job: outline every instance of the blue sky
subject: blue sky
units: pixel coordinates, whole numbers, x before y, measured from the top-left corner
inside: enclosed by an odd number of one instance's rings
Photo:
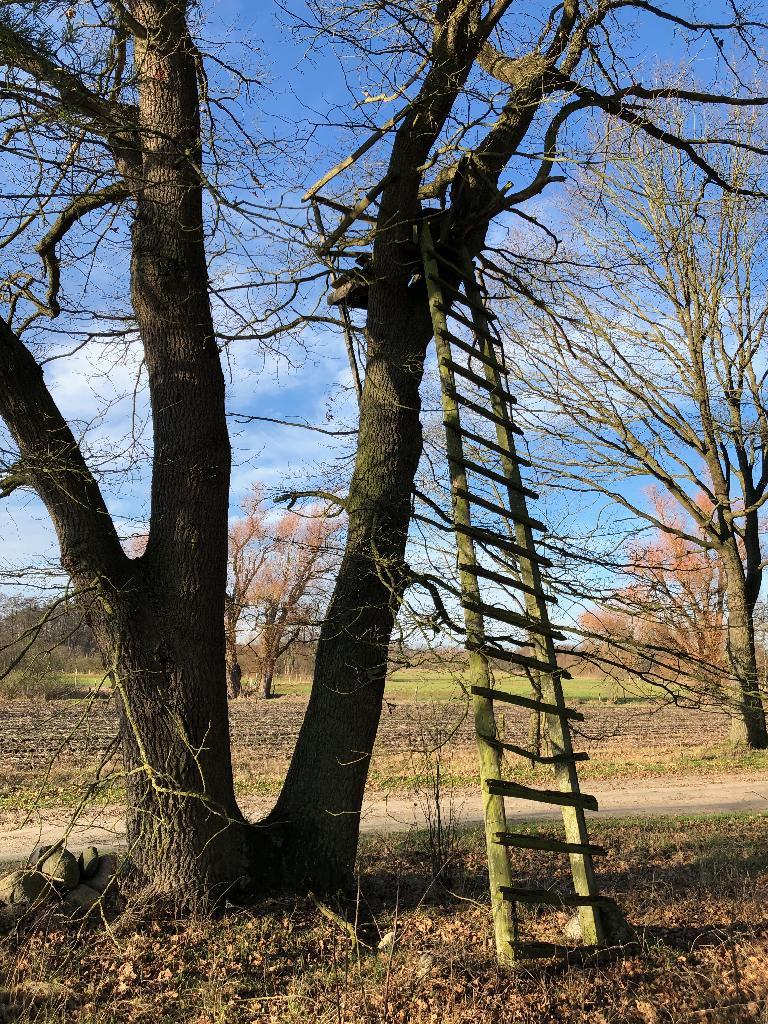
[[[109,463],[124,470],[103,483],[109,506],[123,535],[139,531],[146,518],[149,466],[145,456],[151,443],[145,394],[132,394],[139,374],[139,353],[97,341],[72,357],[48,364],[45,377],[64,413],[77,431],[85,428],[86,445],[93,463],[101,464],[100,454],[116,451],[127,454]],[[314,423],[329,428],[354,426],[355,405],[349,388],[350,373],[340,336],[322,329],[305,333],[301,348],[287,346],[287,358],[280,358],[249,341],[232,345],[225,358],[229,412]],[[225,1],[210,12],[206,34],[214,39],[226,33],[246,40],[265,55],[266,93],[258,96],[253,113],[264,131],[284,135],[287,123],[315,117],[309,105],[314,104],[318,118],[342,96],[330,68],[302,58],[306,48],[292,39],[277,22],[274,4],[256,5]],[[232,516],[237,515],[240,502],[255,481],[274,489],[301,484],[314,475],[339,472],[338,459],[348,464],[349,443],[315,432],[263,422],[246,423],[235,418],[230,422],[233,451]],[[0,574],[25,566],[56,567],[58,548],[45,509],[33,494],[25,490],[0,503]],[[107,258],[100,267],[88,267],[87,287],[112,287],[113,268]],[[129,452],[132,435],[140,444]],[[12,575],[7,584],[12,590],[17,583]],[[72,281],[81,270],[74,267],[70,275]]]
[[[123,534],[139,531],[145,519],[149,465],[145,456],[149,445],[145,397],[140,391],[134,403],[133,385],[140,376],[137,353],[97,342],[72,358],[49,364],[45,374],[63,411],[84,435],[93,460],[114,449],[127,453],[116,460],[122,471],[105,482],[109,504]],[[214,40],[229,39],[228,52],[237,53],[237,40],[245,40],[262,54],[259,62],[264,84],[254,103],[253,116],[264,135],[304,134],[349,102],[349,85],[361,98],[363,82],[356,82],[352,61],[343,63],[346,79],[335,53],[307,55],[306,43],[291,35],[275,4],[219,0],[208,6],[206,36]],[[354,404],[349,387],[349,373],[339,333],[319,328],[305,332],[302,348],[287,346],[286,358],[278,357],[254,343],[239,342],[228,350],[226,368],[229,375],[229,411],[282,419],[294,419],[344,429],[354,424]],[[349,440],[337,443],[323,434],[263,422],[232,423],[233,456],[232,515],[253,481],[278,488],[327,471],[341,478],[349,465]],[[30,564],[56,564],[56,545],[44,510],[34,496],[25,491],[0,504],[0,571]],[[638,32],[625,48],[631,62],[677,64],[682,52],[680,41],[655,25],[652,32]],[[347,151],[350,139],[331,128],[319,130],[298,175],[311,181]],[[114,288],[115,267],[107,257],[86,276],[79,266],[71,269],[70,283],[83,273],[82,289]],[[693,54],[693,63],[700,62],[702,77],[709,77],[709,57]],[[553,213],[553,194],[538,205],[547,218]],[[667,4],[668,9],[689,10],[689,4]],[[128,444],[138,439],[138,450]]]

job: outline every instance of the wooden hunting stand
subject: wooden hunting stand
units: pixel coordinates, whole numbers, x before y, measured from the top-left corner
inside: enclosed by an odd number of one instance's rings
[[[589,948],[606,943],[606,910],[616,907],[612,900],[599,896],[592,859],[606,851],[589,842],[585,810],[597,810],[597,799],[580,791],[577,764],[589,755],[574,752],[569,722],[583,720],[582,714],[565,706],[562,681],[571,676],[558,666],[555,641],[565,639],[550,623],[548,606],[555,601],[546,591],[541,571],[552,563],[538,551],[534,535],[545,526],[528,514],[527,500],[538,496],[524,483],[521,470],[532,464],[518,455],[515,438],[521,434],[511,412],[516,399],[508,392],[503,349],[470,256],[433,239],[429,215],[413,231],[423,267],[423,278],[414,285],[426,289],[436,347],[452,502],[451,524],[455,537],[460,586],[457,593],[462,607],[480,770],[495,941],[499,961],[510,966],[520,959],[564,955],[575,948],[559,944],[524,941],[520,933],[519,905],[577,908],[583,943]],[[339,224],[327,237],[322,229],[319,253],[325,261],[343,250],[345,234],[359,219],[376,224],[369,211],[385,183],[380,183],[351,208],[319,197],[319,190],[383,136],[375,133],[358,151],[323,177],[304,197],[315,205],[316,224],[322,225],[315,204],[322,202],[343,213]],[[509,852],[516,848],[568,856],[573,883],[572,894],[516,885]],[[504,801],[508,796],[561,807],[564,837],[508,831]],[[498,703],[542,716],[549,750],[529,750],[505,741],[494,710]],[[556,789],[534,788],[503,779],[503,760],[506,753],[552,768]],[[358,258],[358,268],[346,271],[334,281],[333,304],[366,308],[366,261]],[[521,668],[531,683],[532,697],[518,696],[495,685],[493,663],[500,662]],[[490,632],[503,626],[503,636]]]

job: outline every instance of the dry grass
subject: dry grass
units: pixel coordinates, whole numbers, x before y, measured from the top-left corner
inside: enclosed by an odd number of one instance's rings
[[[5,945],[6,1020],[92,1024],[299,1022],[303,1024],[427,1024],[506,1024],[510,1022],[589,1024],[768,1021],[768,817],[740,816],[685,821],[605,823],[594,834],[614,851],[601,872],[606,891],[617,897],[638,929],[642,946],[610,962],[589,966],[534,963],[509,974],[496,969],[492,956],[481,838],[476,832],[463,835],[453,866],[453,895],[438,891],[432,881],[424,836],[414,835],[367,840],[361,852],[361,889],[382,934],[395,930],[395,945],[381,953],[355,953],[343,932],[306,900],[289,899],[231,912],[219,919],[154,919],[146,914],[116,914],[109,930],[53,916],[33,927],[31,922]],[[555,887],[566,883],[565,866],[522,851],[514,861],[519,879]],[[567,915],[544,913],[529,920],[529,935],[556,939]]]
[[[652,779],[705,776],[713,780],[737,777],[763,779],[768,771],[768,751],[733,752],[725,744],[679,749],[605,749],[580,768],[581,781]],[[19,764],[0,769],[0,822],[6,827],[29,811],[77,806],[94,784],[95,767],[66,754],[56,758],[50,766],[32,765],[26,768]],[[290,759],[287,753],[236,749],[234,753],[235,787],[239,798],[276,796],[281,788]],[[372,799],[410,795],[423,783],[419,751],[399,752],[385,749],[374,753],[366,795]],[[461,746],[448,749],[445,755],[442,783],[445,790],[459,793],[474,792],[478,786],[477,754],[473,747]],[[103,767],[92,799],[103,805],[120,805],[124,798],[120,761],[116,759]],[[516,759],[507,763],[506,777],[526,784],[546,786],[552,780],[549,768],[530,769],[525,761]]]
[[[118,718],[110,700],[94,699],[86,702],[69,700],[0,702],[0,813],[6,818],[31,807],[69,807],[78,802],[93,779],[98,764],[115,742]],[[639,704],[618,707],[593,701],[579,705],[586,719],[576,746],[589,752],[592,760],[580,769],[584,779],[636,778],[675,775],[761,774],[768,770],[767,752],[732,754],[722,739],[726,724],[720,715]],[[477,764],[472,720],[464,703],[420,702],[386,706],[373,755],[368,788],[369,794],[408,794],[417,783],[419,755],[435,733],[447,740],[444,782],[449,789],[477,789]],[[238,701],[231,711],[236,788],[241,797],[269,797],[278,792],[291,756],[307,703],[290,697],[273,701]],[[526,743],[528,714],[507,714],[504,721],[505,735],[511,742]],[[119,779],[106,770],[98,799],[111,804],[121,800]],[[532,777],[524,761],[508,765],[523,779]]]

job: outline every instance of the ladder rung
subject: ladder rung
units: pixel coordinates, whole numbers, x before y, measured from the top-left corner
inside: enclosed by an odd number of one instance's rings
[[[598,811],[598,800],[590,794],[563,792],[556,790],[541,790],[505,780],[487,779],[486,786],[489,793],[497,795],[562,806]]]
[[[447,306],[440,302],[434,302],[434,308],[443,314],[446,318],[449,317],[455,320],[473,332],[476,336],[484,338],[492,343],[499,344],[491,333],[485,328],[480,328],[470,319],[459,312],[454,308]]]
[[[466,368],[461,364],[452,359],[445,358],[440,360],[443,366],[448,368],[458,375],[473,383],[479,387],[490,393],[495,393],[507,402],[511,404],[515,404],[515,398],[504,388],[489,381],[484,377]]]
[[[615,901],[607,897],[597,896],[587,896],[575,894],[562,894],[548,889],[526,889],[518,887],[500,886],[499,890],[502,894],[504,899],[513,902],[559,906],[575,907],[590,906],[597,907],[614,905]]]
[[[555,629],[548,623],[538,622],[527,615],[505,609],[499,609],[493,605],[475,601],[470,598],[462,598],[462,606],[468,610],[498,621],[525,629],[538,635],[550,637],[557,640],[567,639],[564,635]]]
[[[584,721],[584,715],[572,709],[555,705],[493,688],[478,686],[471,686],[471,693],[475,695],[512,704],[545,714],[555,715],[561,718],[576,721]]]
[[[554,564],[545,556],[540,555],[519,544],[489,530],[482,528],[455,524],[456,531],[472,537],[479,542],[489,544],[530,561],[535,562],[546,567],[550,567]]]
[[[478,602],[470,598],[462,598],[462,604],[464,608],[495,620],[524,628],[541,635],[549,636],[555,639],[565,639],[564,635],[545,623],[538,623],[526,615],[504,609],[500,609],[493,605],[489,605],[482,601]]]
[[[454,345],[472,357],[503,375],[508,376],[510,372],[507,367],[500,363],[496,360],[488,356],[475,346],[458,337],[447,330],[441,330],[441,335],[448,340],[450,344]],[[514,403],[518,402],[514,396],[510,396],[510,400]]]
[[[458,403],[471,410],[482,417],[503,427],[520,436],[524,436],[523,431],[519,428],[508,418],[498,416],[490,410],[463,395],[454,388],[446,387],[443,391]]]
[[[532,670],[553,674],[557,673],[561,678],[570,679],[574,677],[566,670],[560,669],[557,665],[526,655],[493,647],[486,644],[474,644],[468,641],[466,645],[467,649],[481,654],[490,659],[494,659],[523,666]]]
[[[497,584],[519,590],[523,592],[531,594],[539,599],[549,603],[556,604],[557,600],[554,596],[548,595],[543,592],[514,579],[480,565],[471,566],[465,563],[460,563],[459,568],[470,572],[474,572],[474,574]]]
[[[545,524],[528,516],[520,514],[461,488],[457,486],[453,489],[456,495],[497,515],[515,523],[520,523],[536,530],[546,532]]]
[[[458,289],[438,276],[431,274],[427,275],[428,280],[437,285],[441,290],[446,291],[453,297],[453,301],[459,302],[474,312],[478,313],[487,319],[491,320],[496,318],[495,314],[485,308],[483,305],[476,302]]]
[[[567,854],[582,854],[594,856],[607,856],[607,850],[599,845],[587,843],[573,843],[551,838],[544,835],[535,835],[507,832],[497,832],[494,842],[500,845],[517,848]]]
[[[569,755],[563,754],[549,756],[545,755],[538,755],[527,749],[494,737],[480,736],[486,743],[499,749],[511,752],[538,764],[547,765],[566,764],[572,762],[582,762],[590,759],[586,752],[573,753]]]
[[[444,420],[444,426],[453,431],[500,455],[516,461],[518,465],[529,468],[533,465],[530,461],[521,457],[516,453],[513,454],[509,449],[500,445],[496,442],[471,431],[461,426],[457,426],[448,421]]]
[[[476,473],[503,485],[518,493],[521,493],[534,500],[538,498],[538,494],[525,486],[519,486],[504,475],[488,468],[480,463],[465,458],[461,459],[452,458],[451,462],[459,465]]]

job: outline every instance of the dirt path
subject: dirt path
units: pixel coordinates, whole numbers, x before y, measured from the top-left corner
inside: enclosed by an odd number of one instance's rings
[[[613,782],[595,783],[588,788],[599,800],[601,817],[643,817],[768,811],[768,778],[725,777],[715,780],[699,777],[680,777],[657,781],[639,780],[624,782],[620,786]],[[44,811],[27,820],[19,816],[5,815],[0,822],[0,865],[25,859],[37,845],[53,842],[68,830],[70,848],[77,850],[85,846],[119,847],[125,841],[120,807],[94,809],[73,825],[70,810]],[[364,805],[362,828],[364,832],[398,832],[425,825],[424,807],[416,800],[399,797],[382,798],[374,794]],[[453,794],[454,808],[462,824],[468,827],[482,822],[480,798],[478,791],[460,791]],[[557,809],[533,812],[530,802],[507,799],[507,818],[514,820],[555,818],[560,814]],[[244,812],[254,819],[269,810],[271,798],[246,798],[242,803]]]

